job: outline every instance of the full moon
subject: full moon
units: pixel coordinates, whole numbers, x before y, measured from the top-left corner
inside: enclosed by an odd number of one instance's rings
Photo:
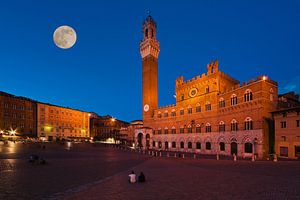
[[[59,26],[55,31],[53,35],[53,38],[54,42],[59,48],[66,49],[70,48],[75,44],[77,37],[75,30],[72,27],[68,26]]]

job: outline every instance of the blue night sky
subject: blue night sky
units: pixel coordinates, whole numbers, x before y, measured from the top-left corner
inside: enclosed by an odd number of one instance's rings
[[[174,95],[175,79],[182,74],[186,80],[206,72],[206,64],[212,59],[218,58],[220,70],[243,82],[261,75],[266,75],[279,83],[280,92],[294,90],[300,93],[300,1],[284,0],[257,1],[225,0],[194,1],[142,0],[79,1],[69,0],[59,1],[49,0],[41,1],[12,0],[0,3],[0,67],[1,71],[0,90],[20,96],[24,96],[44,102],[90,111],[94,111],[101,115],[109,114],[119,119],[129,121],[141,118],[141,58],[139,52],[139,42],[142,37],[142,23],[147,14],[148,8],[158,25],[157,37],[161,45],[161,50],[159,58],[159,106],[175,103]],[[74,47],[66,50],[57,48],[52,39],[54,30],[61,25],[70,25],[76,30],[78,39]]]

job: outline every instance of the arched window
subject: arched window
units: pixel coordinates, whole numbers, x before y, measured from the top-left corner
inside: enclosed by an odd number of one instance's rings
[[[148,29],[145,29],[145,37],[148,38]]]
[[[157,117],[160,118],[162,117],[161,112],[158,112]]]
[[[222,98],[220,98],[219,101],[219,108],[224,108],[225,106],[225,100]]]
[[[199,103],[197,103],[196,106],[196,112],[201,112],[201,107]]]
[[[209,93],[209,86],[206,86],[205,91],[205,93]]]
[[[160,140],[158,143],[158,148],[162,148],[162,142]]]
[[[162,134],[161,128],[158,128],[158,132],[157,130],[158,134]]]
[[[171,133],[174,134],[176,134],[176,128],[174,127],[172,127]]]
[[[274,94],[273,88],[270,88],[270,101],[273,101],[274,97],[273,92]]]
[[[238,103],[236,94],[232,94],[231,97],[231,105],[236,105]]]
[[[183,135],[184,131],[184,127],[180,127],[180,133],[182,133]]]
[[[188,133],[192,133],[192,126],[190,124],[188,127]]]
[[[206,102],[206,103],[205,107],[206,111],[210,111],[211,109],[211,103],[210,102]]]
[[[202,125],[198,124],[196,126],[196,133],[201,133],[201,126]]]
[[[168,111],[165,111],[164,113],[164,117],[168,117]]]
[[[184,148],[184,142],[182,142],[184,141],[180,142],[180,148]]]
[[[253,148],[252,143],[247,142],[246,144],[245,142],[244,148],[244,152],[247,153],[253,153]]]
[[[152,144],[153,147],[157,146],[155,145],[155,141],[153,141]]]
[[[253,97],[252,91],[249,89],[247,89],[244,95],[244,102],[247,102],[252,101]]]
[[[180,115],[184,115],[184,109],[182,107],[180,110]]]
[[[234,118],[231,122],[231,131],[237,131],[238,129],[238,123]]]
[[[196,144],[196,149],[201,149],[201,144],[202,143],[198,142]]]
[[[225,143],[224,142],[221,142],[219,143],[220,151],[225,151]]]
[[[211,150],[211,143],[210,142],[206,142],[206,150]]]
[[[176,148],[176,142],[174,140],[172,143],[172,148]]]
[[[188,148],[191,149],[192,147],[192,142],[188,142]]]
[[[168,134],[168,127],[165,127],[164,132],[164,134]]]
[[[211,127],[210,123],[207,123],[206,126],[206,133],[212,132],[211,131]]]
[[[245,130],[252,130],[253,128],[253,123],[251,118],[249,117],[248,116],[245,120],[244,124],[245,126]]]
[[[190,106],[188,106],[188,111],[187,109],[188,113],[188,114],[192,114],[192,107]]]
[[[222,121],[220,121],[219,126],[219,132],[225,132],[225,123]]]
[[[176,116],[176,111],[173,109],[171,113],[171,116],[174,117]]]

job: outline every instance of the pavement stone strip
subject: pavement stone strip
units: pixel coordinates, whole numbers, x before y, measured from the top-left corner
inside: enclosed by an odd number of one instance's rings
[[[195,160],[192,155],[187,155],[183,158],[174,158],[171,153],[162,152],[162,155],[170,155],[169,157],[151,156],[147,153],[146,154],[120,149],[82,144],[75,145],[71,151],[61,151],[64,147],[53,144],[48,144],[46,149],[42,150],[34,146],[17,146],[17,151],[6,155],[4,149],[0,157],[0,199],[8,200],[13,199],[64,199],[68,200],[79,199],[119,200],[162,199],[196,199],[281,199],[300,199],[300,161],[263,161],[239,160],[235,162],[227,157],[217,160],[213,157],[198,156]],[[49,164],[42,166],[29,164],[26,158],[29,153],[43,154]],[[138,176],[141,171],[146,175],[146,183],[128,183],[128,175],[133,169]]]

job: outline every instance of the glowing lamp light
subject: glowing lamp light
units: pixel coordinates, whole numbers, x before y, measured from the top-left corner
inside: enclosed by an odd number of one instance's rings
[[[111,121],[114,122],[115,122],[116,118],[111,118]]]
[[[264,81],[268,79],[268,77],[264,75],[262,78],[263,81],[264,79]]]

